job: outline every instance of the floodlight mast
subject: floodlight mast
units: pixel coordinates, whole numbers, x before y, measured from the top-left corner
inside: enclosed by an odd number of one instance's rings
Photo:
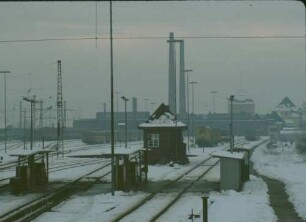
[[[195,113],[194,107],[195,103],[194,102],[194,85],[198,83],[196,81],[192,81],[188,83],[192,85],[192,115],[193,113],[192,118],[192,123],[193,139],[193,145],[195,145],[195,133],[194,118],[195,114],[194,111]]]
[[[4,111],[5,119],[4,117],[5,121],[4,127],[5,139],[5,153],[7,153],[7,128],[6,124],[7,126],[6,122],[7,124],[6,108],[6,74],[12,73],[9,71],[0,71],[0,73],[4,74],[4,105],[5,113]]]
[[[127,101],[129,101],[129,99],[124,96],[122,96],[120,97],[124,100],[125,104],[125,148],[127,148]]]
[[[233,107],[234,95],[231,95],[229,99],[230,101],[230,126],[229,124],[230,130],[230,151],[233,152],[234,146],[233,128]]]
[[[112,0],[110,0],[110,8],[109,6],[110,14],[110,74],[111,102],[111,170],[112,174],[111,178],[112,184],[111,188],[112,186],[111,192],[113,197],[115,195],[114,191],[115,187],[115,178],[114,159],[114,91],[113,64],[113,33],[112,14]]]
[[[34,94],[33,99],[27,98],[28,97],[23,97],[23,100],[27,102],[30,102],[31,108],[31,122],[30,137],[30,150],[34,149],[33,148],[33,111],[34,103],[35,103],[39,102],[35,100],[35,96]]]
[[[215,94],[219,92],[216,91],[211,91],[213,102],[213,114],[215,114]]]
[[[186,87],[187,101],[187,123],[188,127],[187,132],[188,136],[187,134],[188,139],[187,144],[187,149],[189,153],[190,151],[189,141],[190,139],[190,133],[189,118],[190,113],[189,108],[189,73],[193,71],[192,69],[185,69],[184,72],[186,73],[187,81]]]

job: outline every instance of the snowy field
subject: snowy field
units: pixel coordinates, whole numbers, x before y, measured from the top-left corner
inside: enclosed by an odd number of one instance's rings
[[[294,144],[277,143],[277,146],[273,148],[268,148],[264,145],[257,148],[254,152],[251,159],[254,163],[254,167],[259,173],[267,176],[281,181],[285,184],[287,192],[298,214],[306,221],[306,155],[298,154],[295,148]]]

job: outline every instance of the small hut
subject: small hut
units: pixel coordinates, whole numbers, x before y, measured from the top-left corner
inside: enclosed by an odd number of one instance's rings
[[[157,109],[149,118],[146,122],[139,125],[138,127],[143,130],[143,135],[144,147],[148,149],[148,159],[149,163],[167,163],[171,161],[183,164],[188,162],[188,159],[186,155],[186,145],[183,141],[183,130],[187,130],[187,126],[183,123],[177,120],[174,114],[170,111],[169,107],[162,103]]]

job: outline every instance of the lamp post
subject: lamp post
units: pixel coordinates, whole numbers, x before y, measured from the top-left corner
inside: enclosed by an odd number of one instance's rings
[[[113,93],[116,95],[116,113],[114,115],[114,135],[115,133],[114,138],[114,143],[116,143],[119,139],[119,131],[118,127],[119,111],[119,98],[120,92],[117,91]]]
[[[230,149],[232,153],[233,151],[234,146],[233,133],[233,105],[234,95],[231,95],[229,101],[230,99],[230,122],[229,126],[230,130]]]
[[[190,133],[189,129],[190,131],[189,127],[190,129],[189,124],[189,83],[188,85],[189,81],[189,72],[190,72],[194,71],[190,69],[187,69],[183,71],[186,73],[187,81],[186,87],[187,87],[186,91],[187,95],[187,123],[188,127],[187,131],[188,135],[187,134],[188,138],[187,145],[188,152],[190,151],[189,148],[189,139]]]
[[[109,10],[110,12],[110,80],[111,100],[111,169],[112,175],[111,179],[112,183],[112,187],[111,192],[113,197],[115,194],[114,189],[115,191],[115,178],[114,159],[114,106],[113,108],[114,102],[114,86],[113,67],[113,26],[112,22],[113,18],[112,13],[112,0],[110,0]]]
[[[10,73],[10,71],[0,71],[0,73],[4,74],[4,111],[5,109],[4,116],[5,116],[4,119],[5,119],[4,124],[5,142],[5,153],[7,153],[7,128],[6,123],[7,123],[6,119],[7,121],[6,114],[6,74]]]
[[[194,114],[195,116],[194,111],[194,85],[198,83],[195,81],[190,82],[188,83],[192,85],[192,128],[194,140],[195,140],[195,135],[194,120]]]
[[[218,92],[216,91],[211,91],[213,102],[213,114],[215,114],[215,94]]]
[[[127,101],[129,101],[129,99],[124,96],[122,96],[120,97],[124,100],[125,104],[125,148],[127,148]]]
[[[30,141],[30,150],[34,149],[33,148],[33,111],[34,103],[38,101],[35,100],[35,96],[33,96],[33,99],[32,99],[25,97],[22,99],[25,101],[30,102],[31,106],[31,125],[30,138],[31,136]]]

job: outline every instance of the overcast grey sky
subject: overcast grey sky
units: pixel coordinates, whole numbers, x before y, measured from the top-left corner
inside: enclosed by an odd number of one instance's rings
[[[185,67],[194,71],[189,78],[198,82],[195,88],[196,114],[212,110],[212,96],[210,91],[216,90],[216,112],[226,112],[226,98],[231,94],[236,94],[241,87],[240,76],[242,76],[243,87],[256,104],[256,112],[261,113],[270,112],[284,96],[288,96],[299,106],[305,99],[305,38],[264,39],[218,38],[187,38],[191,37],[224,36],[305,36],[305,17],[303,3],[286,1],[258,2],[254,1],[218,2],[192,1],[190,2],[113,2],[114,37],[153,37],[160,36],[167,37],[171,31],[179,38],[185,37]],[[70,108],[81,111],[83,117],[93,117],[96,111],[102,110],[102,103],[106,102],[109,111],[110,105],[109,31],[109,2],[98,2],[98,36],[106,38],[98,40],[97,49],[94,40],[34,42],[20,43],[0,43],[0,70],[8,70],[12,72],[7,80],[8,98],[8,109],[15,107],[17,114],[20,98],[31,88],[30,94],[35,94],[46,101],[46,105],[55,105],[56,82],[57,68],[55,62],[61,59],[63,70],[64,97]],[[50,2],[6,3],[0,2],[0,40],[89,37],[95,37],[95,2]],[[138,97],[139,110],[144,110],[144,98],[148,98],[150,103],[168,102],[168,45],[165,38],[157,39],[114,39],[114,60],[115,90],[128,97]],[[1,76],[0,95],[1,110],[3,108],[3,80]],[[123,102],[119,100],[119,109],[123,110]]]

